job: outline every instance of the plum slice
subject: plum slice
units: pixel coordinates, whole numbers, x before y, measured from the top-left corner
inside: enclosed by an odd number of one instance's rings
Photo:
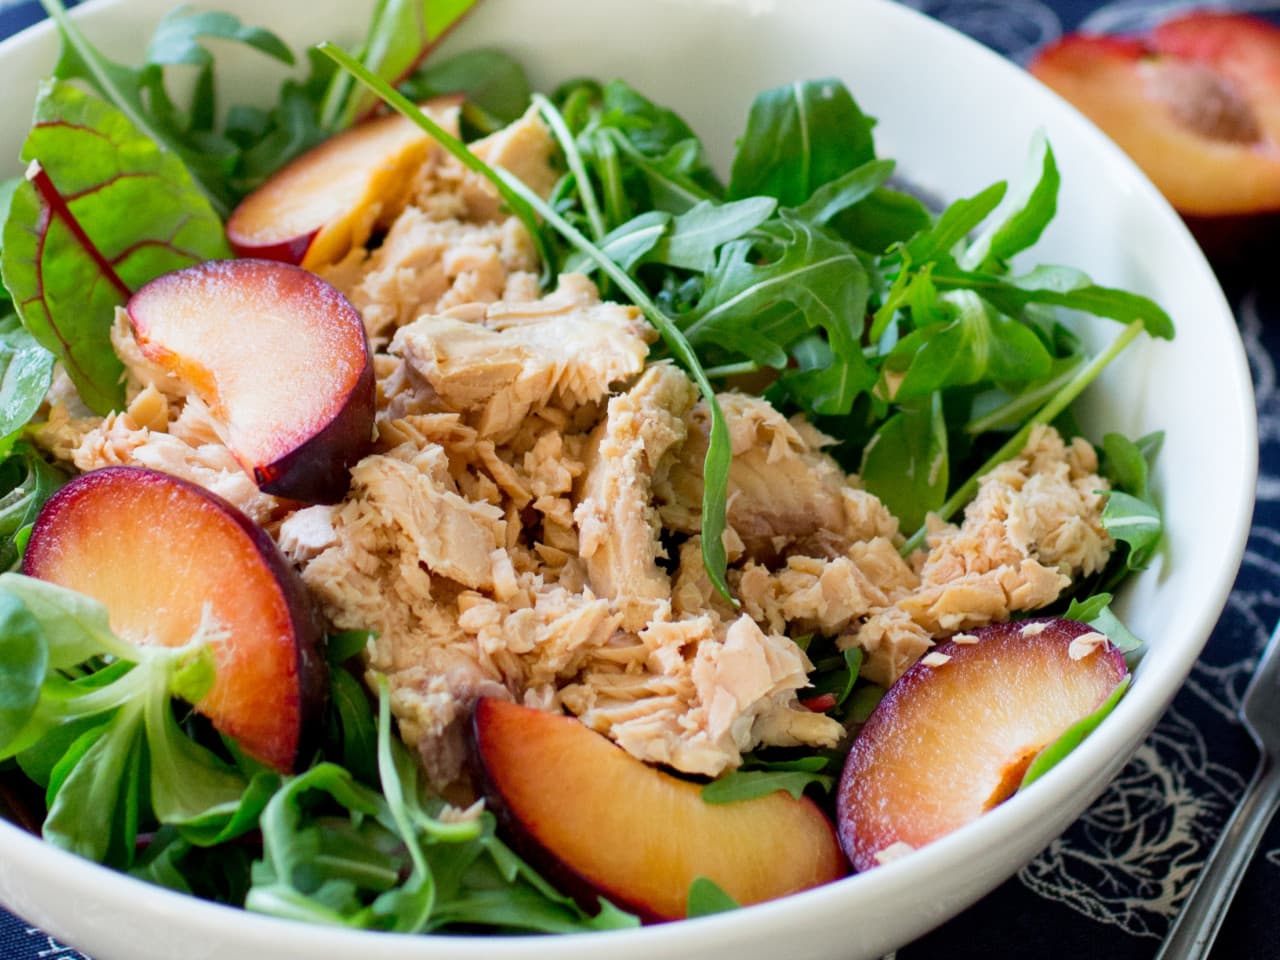
[[[700,875],[710,879],[742,904],[762,902],[837,879],[847,872],[830,821],[808,798],[797,800],[782,792],[733,804],[711,805],[701,800],[700,786],[646,765],[572,717],[553,714],[488,697],[478,702],[473,723],[472,759],[478,782],[512,845],[588,909],[594,909],[598,893],[651,922],[684,918],[690,883]]]
[[[1034,757],[1079,721],[1098,710],[1128,674],[1123,656],[1107,639],[1085,624],[1061,619],[1041,619],[994,625],[939,645],[892,685],[852,744],[837,791],[837,821],[841,845],[856,870],[866,870],[898,854],[928,843],[971,821],[1015,793]]]
[[[1032,73],[1083,111],[1126,151],[1181,213],[1195,217],[1231,217],[1280,211],[1280,28],[1252,16],[1200,11],[1169,20],[1144,37],[1121,37],[1069,34],[1040,51],[1030,66]]]
[[[189,386],[208,406],[225,428],[225,443],[265,493],[310,502],[337,502],[349,486],[349,470],[371,447],[375,402],[374,373],[363,322],[355,308],[331,285],[301,268],[266,260],[209,261],[159,277],[142,287],[129,301],[127,311],[141,352]]]
[[[326,688],[326,669],[321,651],[322,633],[307,590],[267,534],[226,501],[187,481],[152,470],[124,466],[103,468],[75,478],[49,499],[35,521],[23,561],[24,573],[91,596],[106,606],[113,631],[134,644],[182,645],[210,626],[222,636],[211,641],[218,672],[210,691],[195,707],[223,733],[236,739],[247,754],[284,773],[305,760],[309,740],[321,718]]]
[[[238,205],[227,222],[227,238],[238,255],[271,259],[315,269],[337,262],[353,247],[364,243],[376,223],[401,206],[418,168],[426,161],[433,141],[413,123],[397,113],[370,120],[329,139],[286,164]],[[436,104],[437,109],[452,107],[452,116],[456,117],[456,98]],[[457,123],[442,114],[447,127]]]

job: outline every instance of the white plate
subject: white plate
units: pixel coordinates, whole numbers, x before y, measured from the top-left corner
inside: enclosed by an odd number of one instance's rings
[[[878,117],[877,143],[914,180],[947,198],[970,193],[1020,170],[1032,132],[1046,129],[1063,170],[1060,213],[1035,254],[1039,260],[1083,266],[1099,282],[1135,289],[1159,299],[1179,324],[1176,342],[1139,344],[1092,390],[1088,426],[1139,434],[1163,428],[1168,434],[1154,479],[1170,521],[1167,551],[1127,592],[1122,607],[1132,627],[1151,644],[1131,691],[1115,712],[1074,754],[1035,785],[972,825],[891,865],[786,900],[702,920],[627,932],[556,938],[407,938],[309,927],[240,912],[143,885],[51,848],[6,824],[0,824],[0,902],[102,960],[329,958],[628,958],[874,958],[955,914],[1008,877],[1066,828],[1131,755],[1186,677],[1222,608],[1241,556],[1251,516],[1256,465],[1256,424],[1247,365],[1229,308],[1205,262],[1179,220],[1132,164],[1080,116],[1015,67],[968,40],[905,8],[875,0],[486,0],[446,44],[453,51],[482,44],[500,46],[521,59],[544,90],[570,75],[623,76],[658,101],[678,108],[723,163],[757,90],[797,79],[833,75],[845,80],[864,109]],[[16,158],[37,81],[54,63],[57,38],[45,24],[0,46],[0,156]],[[210,1],[281,33],[294,46],[326,38],[353,42],[364,28],[365,3]],[[75,12],[87,33],[105,50],[131,62],[139,54],[167,0],[95,0]],[[278,74],[265,59],[235,51],[223,61],[232,99],[270,97]],[[1113,336],[1118,327],[1098,324],[1094,336]]]

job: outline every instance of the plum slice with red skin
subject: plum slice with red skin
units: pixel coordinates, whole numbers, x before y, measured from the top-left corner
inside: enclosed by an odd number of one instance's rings
[[[403,205],[417,171],[427,159],[434,141],[411,121],[396,113],[368,120],[325,141],[286,164],[246,198],[233,211],[226,225],[228,241],[239,256],[277,260],[314,270],[338,262],[351,248],[364,244],[374,227]],[[447,129],[456,130],[460,97],[441,97],[422,107]]]
[[[472,726],[471,761],[477,781],[512,846],[587,909],[595,910],[600,894],[651,922],[684,918],[690,884],[698,876],[708,877],[743,905],[768,900],[837,879],[847,872],[831,823],[813,802],[780,792],[732,804],[712,805],[701,800],[701,787],[643,763],[575,719],[487,697],[478,702]]]
[[[1130,38],[1071,33],[1041,50],[1030,65],[1031,72],[1083,111],[1131,155],[1178,210],[1191,219],[1239,217],[1280,211],[1280,28],[1248,15],[1196,12],[1169,20],[1145,36]]]
[[[1014,793],[1035,756],[1074,725],[1100,708],[1128,672],[1121,652],[1086,624],[1060,619],[1039,619],[993,625],[970,633],[976,642],[944,642],[904,673],[887,692],[853,742],[837,790],[837,824],[842,847],[856,870],[867,870],[897,851],[921,847],[972,821]]]
[[[143,286],[129,301],[127,311],[141,353],[191,387],[224,426],[227,446],[264,492],[306,502],[337,502],[349,486],[349,469],[371,448],[375,403],[374,373],[364,326],[357,310],[331,285],[305,270],[271,260],[210,261],[164,275]]]
[[[75,478],[50,498],[36,519],[23,560],[23,573],[87,594],[106,606],[113,631],[136,645],[182,646],[209,626],[224,636],[210,641],[217,667],[213,687],[195,707],[221,732],[236,739],[247,754],[280,771],[288,773],[304,761],[322,715],[327,685],[320,624],[307,590],[268,535],[233,506],[212,493],[179,478],[141,467],[106,467]]]

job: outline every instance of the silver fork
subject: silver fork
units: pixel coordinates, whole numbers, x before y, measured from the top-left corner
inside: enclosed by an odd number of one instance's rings
[[[1270,639],[1241,702],[1240,715],[1244,726],[1258,747],[1261,756],[1253,778],[1203,868],[1187,900],[1154,960],[1198,960],[1207,956],[1246,869],[1280,802],[1280,625]]]

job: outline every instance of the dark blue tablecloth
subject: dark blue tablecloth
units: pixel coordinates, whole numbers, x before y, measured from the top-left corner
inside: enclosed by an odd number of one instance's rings
[[[1276,374],[1280,355],[1280,288],[1245,277],[1226,284],[1250,358],[1257,395],[1261,451],[1258,504],[1243,566],[1223,616],[1184,689],[1152,735],[1100,800],[1061,838],[1002,887],[962,915],[897,953],[898,960],[955,960],[1034,957],[1038,960],[1145,960],[1153,956],[1175,910],[1243,790],[1257,756],[1236,718],[1236,708],[1261,649],[1280,616],[1280,394]],[[1139,29],[1177,9],[1208,5],[1233,7],[1280,18],[1280,0],[1239,0],[1211,4],[1164,0],[1118,0],[1104,5],[1081,0],[908,0],[912,4],[1023,63],[1038,46],[1080,26],[1105,31]],[[1280,960],[1280,819],[1264,839],[1212,955],[1215,960]],[[47,960],[84,956],[0,909],[0,960]],[[37,2],[0,0],[0,38],[40,19]]]

